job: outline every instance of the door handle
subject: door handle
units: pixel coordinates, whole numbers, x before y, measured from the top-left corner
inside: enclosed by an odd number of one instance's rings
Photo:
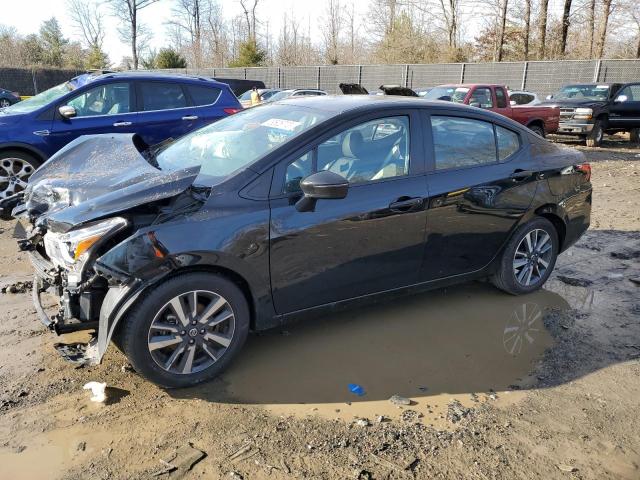
[[[198,116],[194,115],[189,115],[187,116],[183,116],[182,119],[184,121],[190,121],[197,120],[198,118]]]
[[[121,127],[128,126],[132,125],[132,122],[124,121],[122,122],[117,122],[113,123],[113,126],[116,127]]]
[[[518,169],[516,170],[510,174],[510,178],[516,180],[523,180],[533,175],[534,175],[535,172],[528,170],[524,170]]]
[[[423,199],[420,197],[400,197],[399,199],[393,202],[389,205],[389,209],[396,212],[401,212],[401,213],[414,211],[423,205]]]

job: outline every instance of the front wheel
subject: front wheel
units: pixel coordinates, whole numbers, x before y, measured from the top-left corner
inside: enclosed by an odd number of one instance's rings
[[[586,146],[591,147],[596,147],[600,146],[604,138],[604,125],[602,120],[596,120],[592,130],[586,138]]]
[[[243,293],[234,283],[219,275],[198,272],[180,275],[168,280],[156,287],[135,306],[125,319],[121,336],[121,344],[125,353],[135,370],[147,379],[161,386],[171,388],[188,387],[210,380],[222,372],[243,346],[248,334],[250,320],[247,302]]]
[[[518,228],[503,251],[497,271],[492,278],[494,285],[506,292],[515,295],[530,293],[542,287],[550,275],[554,267],[559,250],[559,242],[557,233],[552,223],[544,218],[538,217]]]
[[[26,188],[28,180],[32,173],[39,167],[40,163],[35,157],[22,151],[7,150],[0,153],[0,199],[8,197],[20,192]]]

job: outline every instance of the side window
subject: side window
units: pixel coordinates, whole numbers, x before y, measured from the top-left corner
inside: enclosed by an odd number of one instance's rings
[[[496,137],[498,148],[498,155],[501,162],[506,160],[520,148],[520,138],[518,134],[512,131],[496,125]]]
[[[495,88],[497,108],[506,108],[507,106],[507,98],[503,89],[501,88]]]
[[[141,111],[154,111],[181,108],[187,106],[186,98],[180,84],[175,83],[157,82],[140,82],[141,100]]]
[[[193,102],[193,106],[200,106],[211,105],[215,103],[219,97],[221,92],[220,88],[214,87],[209,87],[194,85],[185,85]]]
[[[332,171],[342,176],[354,184],[408,175],[409,169],[409,118],[405,116],[397,116],[378,119],[364,123],[349,129],[330,139],[317,147],[317,169]]]
[[[493,125],[491,123],[473,119],[459,117],[431,116],[431,122],[435,155],[435,170],[469,167],[497,162],[496,147]]]
[[[75,97],[67,102],[67,105],[74,107],[77,113],[76,117],[98,116],[107,115],[113,115],[130,112],[130,85],[126,82],[119,82],[102,85],[92,88]]]
[[[475,106],[482,108],[493,108],[493,103],[491,91],[489,88],[478,88],[473,92],[468,105]]]
[[[640,102],[640,85],[630,85],[620,91],[616,97],[623,95],[627,97],[627,101],[631,101]]]
[[[300,181],[314,172],[313,163],[313,151],[311,151],[300,157],[289,164],[286,170],[285,176],[284,193],[294,193],[300,191]]]

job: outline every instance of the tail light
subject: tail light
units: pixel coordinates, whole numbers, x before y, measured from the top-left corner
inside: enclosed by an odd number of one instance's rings
[[[580,164],[575,166],[576,171],[583,173],[585,176],[585,181],[590,181],[591,177],[591,167],[589,163],[583,163],[585,164]]]
[[[240,108],[224,108],[223,110],[226,114],[231,115],[237,113],[243,109]]]

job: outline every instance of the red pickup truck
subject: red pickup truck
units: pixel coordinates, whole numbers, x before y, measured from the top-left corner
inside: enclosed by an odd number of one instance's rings
[[[459,84],[457,85],[443,85],[432,88],[422,97],[429,100],[443,100],[455,102],[490,110],[510,118],[526,126],[540,136],[558,131],[560,109],[552,106],[512,106],[507,90],[504,86],[492,84]]]

